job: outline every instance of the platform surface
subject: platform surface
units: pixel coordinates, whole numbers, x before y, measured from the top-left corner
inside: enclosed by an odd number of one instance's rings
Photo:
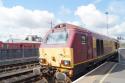
[[[118,49],[119,59],[119,63],[125,64],[125,48],[120,48]]]
[[[83,76],[73,82],[74,83],[125,83],[125,64],[123,64],[112,62],[107,62],[103,64],[90,72]]]

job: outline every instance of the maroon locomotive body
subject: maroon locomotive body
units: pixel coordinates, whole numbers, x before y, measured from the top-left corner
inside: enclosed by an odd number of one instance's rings
[[[118,43],[118,41],[112,38],[99,34],[92,32],[84,28],[70,24],[64,23],[56,26],[49,31],[48,32],[45,37],[42,44],[41,48],[39,50],[40,54],[39,59],[40,57],[40,63],[43,67],[45,65],[50,67],[54,67],[61,72],[65,73],[66,74],[71,77],[73,77],[78,74],[82,72],[87,69],[88,66],[91,66],[100,62],[104,60],[109,59],[115,57],[114,53],[117,53]]]

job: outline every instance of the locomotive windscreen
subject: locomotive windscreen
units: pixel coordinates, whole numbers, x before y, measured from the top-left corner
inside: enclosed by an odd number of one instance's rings
[[[65,29],[64,31],[53,32],[48,35],[46,39],[46,44],[65,44],[67,41],[68,37],[68,33]]]

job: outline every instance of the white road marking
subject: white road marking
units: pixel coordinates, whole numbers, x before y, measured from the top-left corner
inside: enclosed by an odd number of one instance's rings
[[[108,76],[111,72],[117,65],[117,62],[108,72],[100,81],[99,83],[103,83],[103,81],[107,78],[105,77],[109,77]]]

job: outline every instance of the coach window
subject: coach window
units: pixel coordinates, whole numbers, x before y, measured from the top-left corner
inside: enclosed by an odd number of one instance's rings
[[[86,44],[87,40],[85,35],[82,35],[81,40],[82,45],[83,44]]]
[[[7,44],[6,44],[4,44],[4,48],[6,48],[7,50],[8,46]]]
[[[36,45],[34,43],[33,48],[36,48]]]

